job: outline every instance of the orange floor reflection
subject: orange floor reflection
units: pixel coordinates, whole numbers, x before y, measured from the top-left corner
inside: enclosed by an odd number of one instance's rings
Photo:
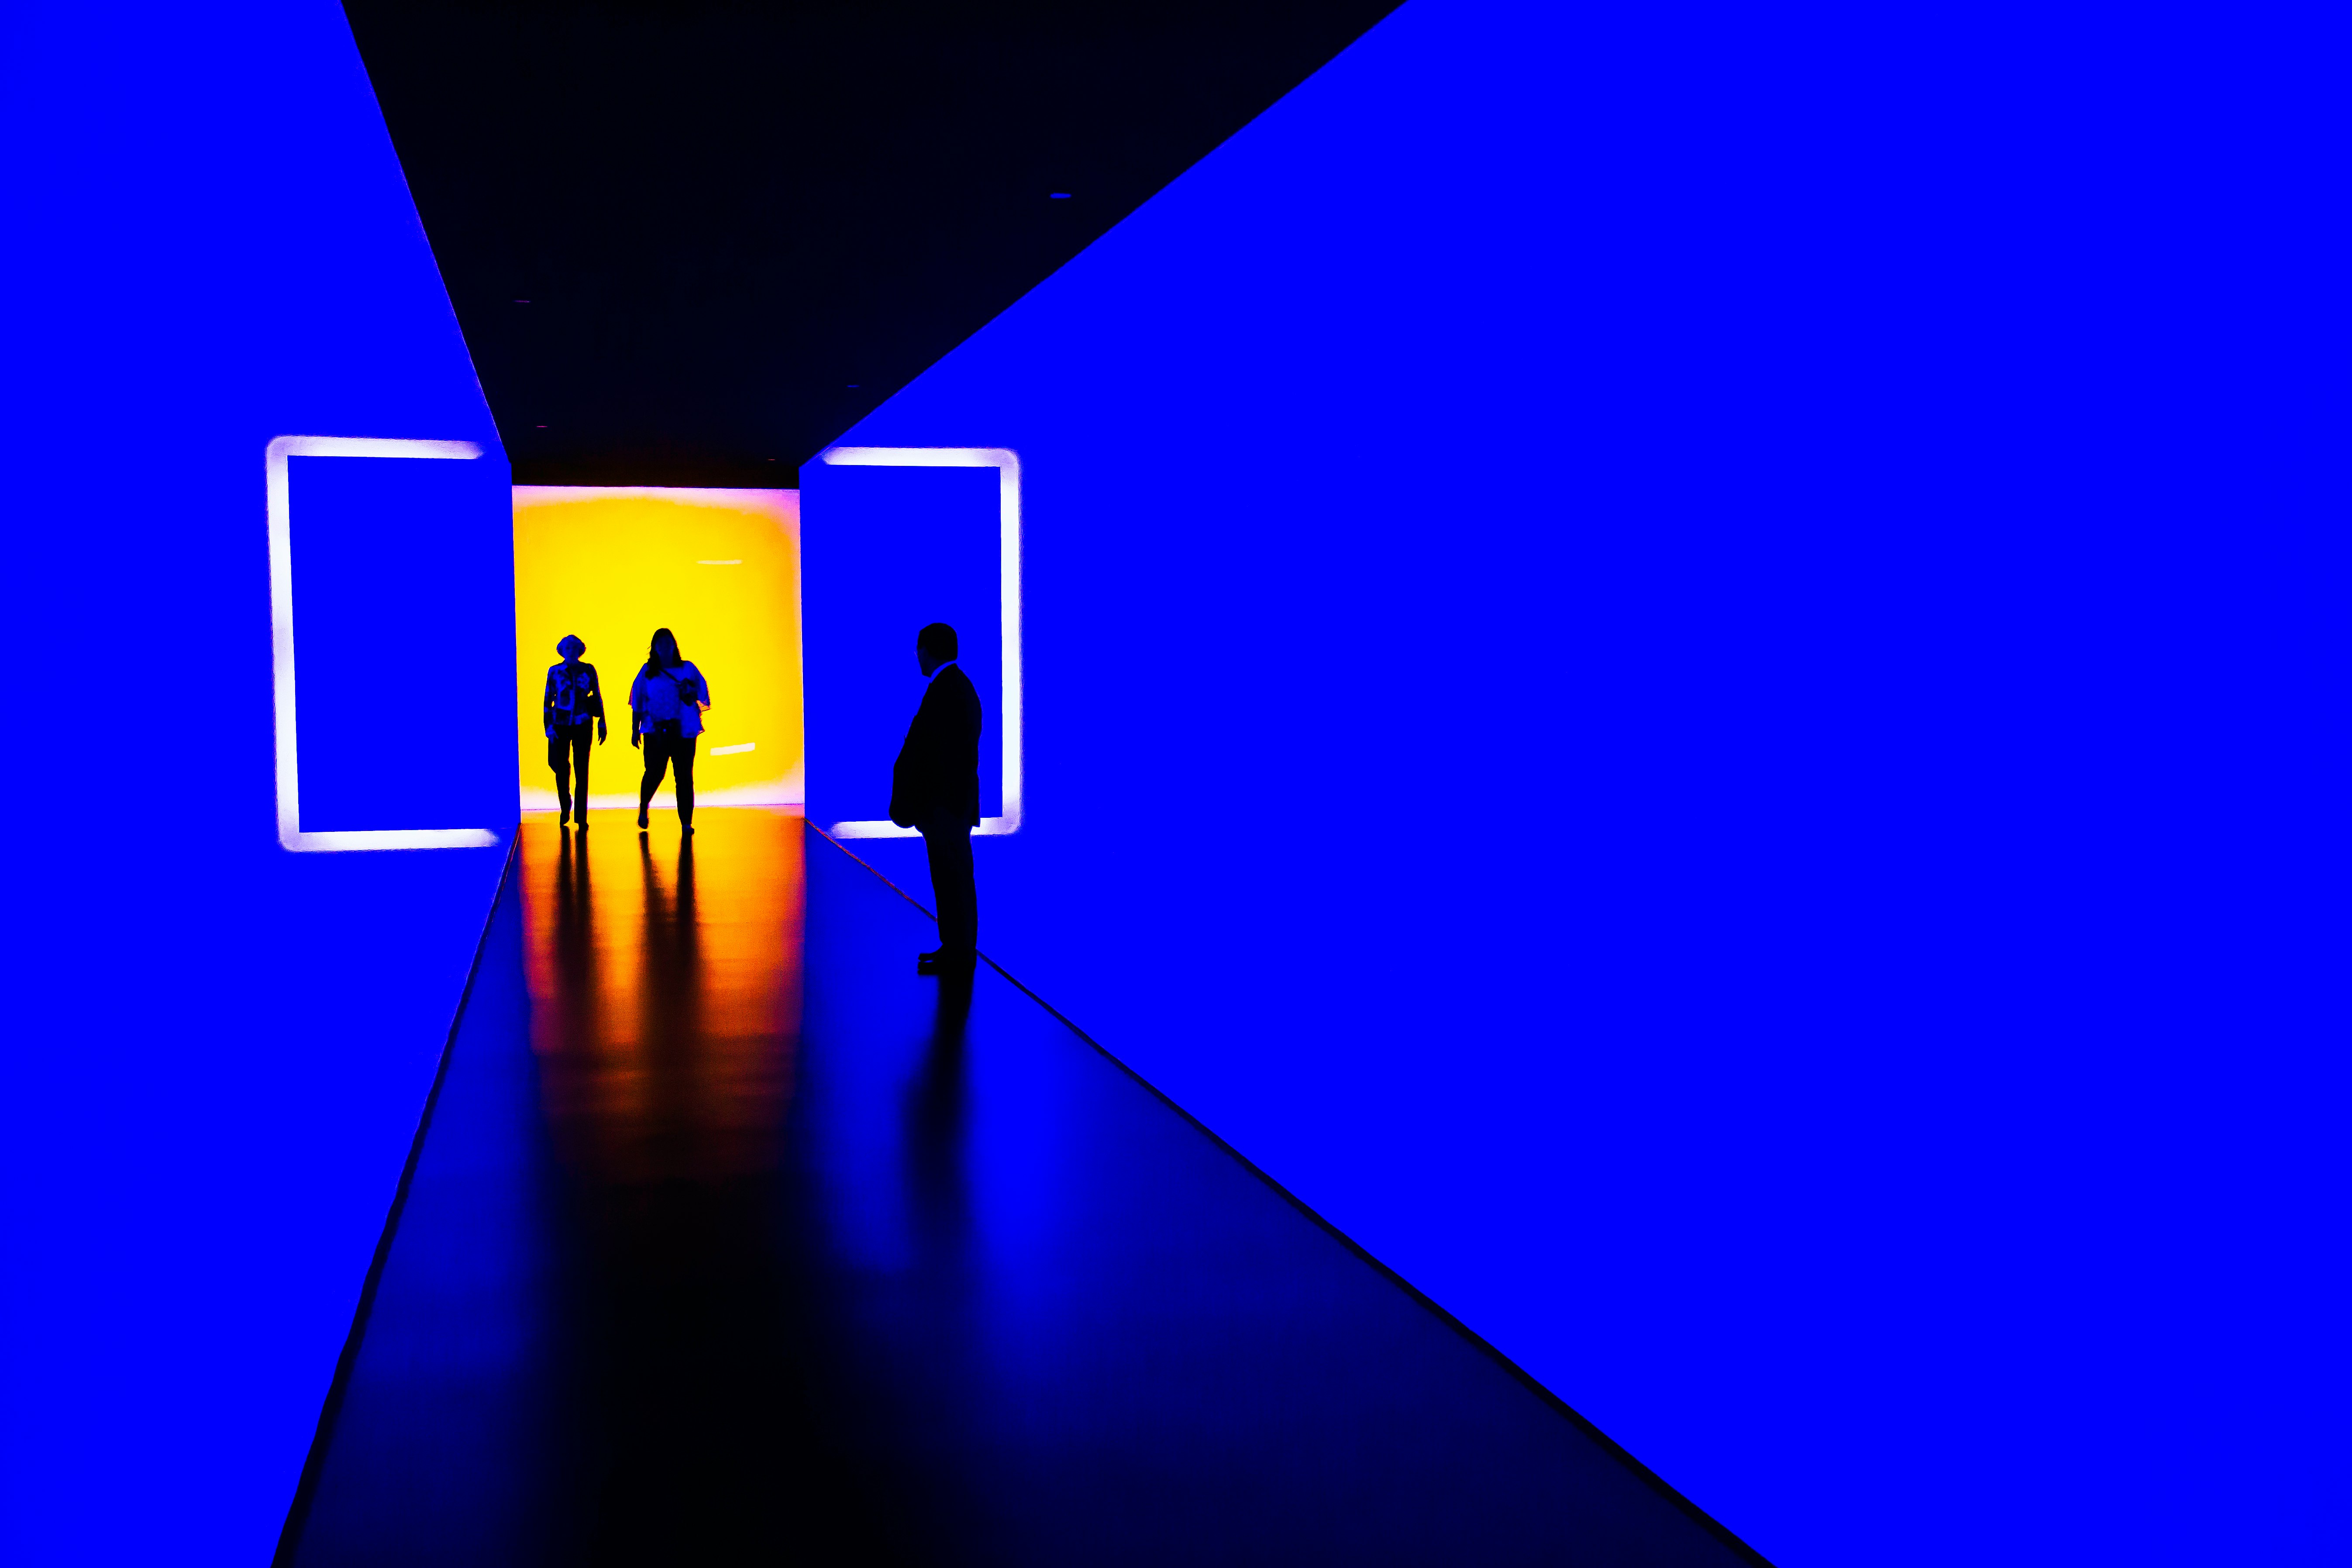
[[[520,856],[534,1049],[540,1058],[541,1092],[560,1154],[577,1175],[597,1184],[723,1181],[773,1168],[792,1085],[800,1013],[804,837],[799,817],[754,808],[698,812],[695,837],[682,840],[672,814],[664,811],[651,833],[639,835],[628,812],[593,812],[586,834],[564,832],[544,817],[524,819]]]

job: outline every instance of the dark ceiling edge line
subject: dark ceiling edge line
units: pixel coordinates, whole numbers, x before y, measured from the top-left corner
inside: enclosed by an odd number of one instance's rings
[[[887,409],[898,396],[1058,276],[1109,239],[1193,172],[1338,62],[1402,7],[1407,0],[1395,0],[1382,14],[1292,86],[1176,173],[1097,235],[940,354],[909,375],[899,387],[801,460],[802,467]]]
[[[368,88],[377,123],[401,180],[404,198],[416,233],[432,262],[436,282],[440,288],[449,323],[456,330],[482,411],[488,418],[502,456],[507,455],[507,442],[480,374],[472,344],[468,342],[439,254],[435,250],[405,164],[393,135],[381,92],[360,46],[355,26],[347,9],[340,1],[336,9],[345,23],[345,35]]]
[[[1251,20],[1221,11],[1180,25],[1171,51],[1135,53],[1150,26],[1091,33],[1067,62],[1092,88],[1067,93],[1041,81],[1034,111],[999,115],[956,97],[934,113],[894,87],[887,58],[856,101],[919,129],[947,112],[982,145],[1032,159],[1038,189],[1086,169],[1099,184],[1078,188],[1099,216],[1034,223],[1009,187],[993,190],[985,222],[916,181],[914,205],[890,214],[835,210],[840,194],[823,179],[793,174],[795,146],[749,138],[708,144],[677,132],[632,142],[660,170],[681,157],[747,181],[783,180],[765,204],[719,195],[689,253],[595,240],[540,211],[527,193],[594,176],[645,182],[556,95],[540,108],[485,105],[483,70],[534,83],[533,64],[555,51],[596,51],[527,0],[449,0],[412,8],[386,0],[341,0],[344,17],[457,321],[480,396],[520,483],[767,488],[777,468],[800,465],[865,422],[1080,256],[1394,16],[1402,0],[1275,0]],[[833,298],[832,267],[867,246],[935,232],[955,248]],[[663,302],[698,258],[761,263],[707,300]],[[814,254],[772,253],[779,214],[849,237]],[[541,291],[555,288],[559,318],[542,325],[490,300]],[[479,52],[460,23],[487,13],[509,24]],[[887,175],[909,155],[887,147],[851,166]],[[995,26],[983,5],[961,25],[977,38]],[[771,46],[791,32],[780,24],[751,29]],[[756,325],[736,320],[754,304],[765,312]]]

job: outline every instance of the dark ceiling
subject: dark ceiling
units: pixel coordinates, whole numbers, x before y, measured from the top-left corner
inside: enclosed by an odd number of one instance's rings
[[[852,0],[642,5],[469,0],[348,0],[345,5],[520,483],[789,486],[795,468],[1269,105],[1391,9],[1396,0],[1099,0],[1099,4]]]

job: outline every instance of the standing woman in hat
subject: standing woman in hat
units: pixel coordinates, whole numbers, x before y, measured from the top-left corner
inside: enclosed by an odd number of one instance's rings
[[[596,744],[604,743],[608,730],[595,667],[580,661],[587,645],[576,636],[567,634],[556,647],[563,661],[549,669],[543,697],[543,728],[548,740],[548,761],[556,779],[560,826],[570,819],[584,830],[589,799],[588,781],[592,723]]]
[[[696,739],[703,731],[701,713],[711,706],[709,684],[695,665],[683,658],[671,630],[663,627],[653,634],[648,659],[634,679],[629,699],[634,716],[632,745],[642,744],[645,757],[637,825],[642,831],[648,826],[647,808],[667,768],[674,768],[677,804],[683,832],[692,835],[693,794],[692,773]]]

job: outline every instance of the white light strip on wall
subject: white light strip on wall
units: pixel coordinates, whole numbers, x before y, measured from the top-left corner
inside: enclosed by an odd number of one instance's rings
[[[497,844],[498,835],[486,828],[301,831],[299,822],[293,584],[290,542],[290,494],[287,459],[292,456],[458,459],[478,458],[482,450],[471,442],[288,436],[273,438],[265,448],[269,555],[278,826],[280,843],[288,851],[312,852],[474,847]]]
[[[1023,710],[1022,706],[1020,464],[1016,452],[1003,448],[835,447],[818,455],[827,465],[942,468],[993,468],[999,470],[1001,676],[1003,816],[982,818],[974,834],[998,836],[1015,833],[1022,824]],[[828,829],[836,838],[919,837],[918,831],[885,821],[840,821]]]
[[[756,749],[756,742],[745,742],[735,744],[713,747],[708,754],[713,756],[726,755],[754,752]]]

